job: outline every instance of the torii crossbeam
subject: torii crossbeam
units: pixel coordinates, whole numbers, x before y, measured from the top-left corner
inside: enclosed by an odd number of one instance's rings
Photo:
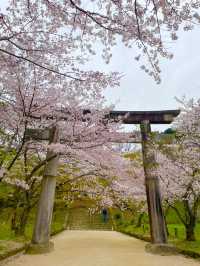
[[[180,110],[163,110],[161,111],[111,111],[109,115],[110,118],[112,119],[119,120],[119,117],[123,122],[125,124],[139,124],[143,121],[149,121],[150,124],[169,124],[173,121],[174,117],[178,116],[180,112]]]

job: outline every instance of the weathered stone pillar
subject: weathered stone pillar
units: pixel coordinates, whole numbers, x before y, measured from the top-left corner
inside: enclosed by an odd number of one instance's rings
[[[52,217],[54,201],[56,184],[56,180],[57,172],[59,157],[54,151],[48,149],[47,154],[47,160],[53,158],[47,162],[45,166],[42,183],[41,188],[41,192],[37,210],[36,221],[35,225],[32,239],[32,243],[27,251],[29,253],[43,253],[50,252],[53,248],[53,244],[50,240],[50,233]],[[49,139],[49,143],[59,143],[59,131],[57,126],[50,129]]]
[[[154,153],[150,148],[150,137],[151,130],[149,121],[145,120],[140,124],[142,139],[143,166],[144,166],[145,177],[146,193],[147,197],[148,209],[150,225],[151,236],[151,240],[153,244],[163,244],[167,243],[167,239],[166,228],[163,212],[162,208],[161,199],[159,184],[159,180],[153,171],[156,167],[156,163]]]

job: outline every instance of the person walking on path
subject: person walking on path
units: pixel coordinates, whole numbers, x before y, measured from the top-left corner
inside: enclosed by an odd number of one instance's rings
[[[103,222],[106,223],[107,223],[109,218],[108,211],[106,208],[103,208],[102,212]]]

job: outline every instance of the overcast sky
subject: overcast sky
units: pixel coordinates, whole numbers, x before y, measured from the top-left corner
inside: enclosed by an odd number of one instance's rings
[[[121,110],[154,110],[175,109],[179,107],[179,103],[175,99],[175,97],[182,98],[184,95],[188,98],[200,98],[200,54],[199,50],[200,44],[200,27],[190,32],[182,32],[179,37],[179,40],[168,45],[170,51],[174,53],[174,58],[171,60],[162,60],[161,65],[162,72],[161,75],[162,80],[161,84],[157,85],[154,80],[141,70],[140,70],[138,62],[133,59],[137,54],[137,50],[133,48],[131,49],[126,48],[121,44],[119,43],[118,47],[113,49],[113,57],[109,65],[104,65],[100,57],[96,57],[94,61],[90,64],[97,69],[101,69],[107,71],[111,70],[111,71],[115,70],[124,73],[124,77],[122,79],[120,88],[106,90],[105,95],[109,103],[116,103],[116,109]],[[169,126],[162,126],[160,127],[156,126],[155,129],[163,129]]]
[[[178,104],[174,98],[175,96],[180,98],[184,95],[189,98],[193,97],[197,98],[200,97],[200,54],[199,50],[200,44],[200,27],[191,32],[182,33],[178,41],[170,45],[170,49],[174,54],[174,58],[171,60],[162,60],[161,65],[162,72],[161,74],[162,82],[158,86],[153,79],[140,70],[138,62],[132,58],[136,55],[135,50],[122,47],[114,49],[113,58],[109,67],[125,74],[125,75],[122,79],[120,88],[115,90],[107,90],[106,95],[109,101],[115,101],[119,98],[119,101],[116,106],[118,109],[139,110],[153,110],[178,108]]]

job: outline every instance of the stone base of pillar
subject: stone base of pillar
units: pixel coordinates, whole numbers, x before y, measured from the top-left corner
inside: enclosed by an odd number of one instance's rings
[[[43,254],[52,252],[54,249],[54,243],[50,241],[51,242],[40,244],[35,244],[31,243],[26,250],[26,254]]]
[[[178,249],[174,246],[170,244],[163,244],[159,243],[157,244],[149,243],[145,246],[145,250],[150,253],[155,254],[166,256],[175,255],[179,253]]]

